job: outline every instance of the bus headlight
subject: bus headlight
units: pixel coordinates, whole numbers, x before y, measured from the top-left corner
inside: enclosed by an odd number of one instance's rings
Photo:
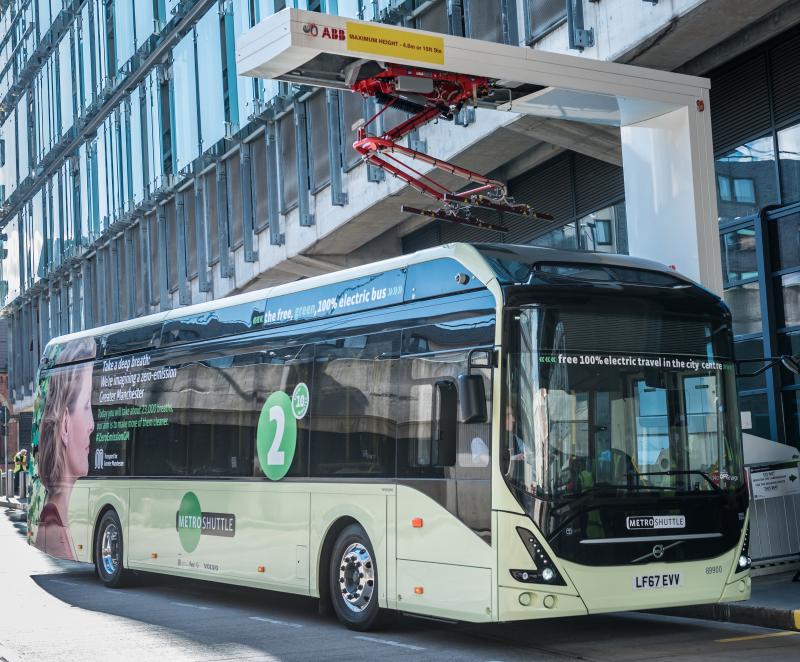
[[[566,586],[566,583],[546,551],[536,538],[532,532],[522,527],[515,527],[522,542],[536,566],[536,570],[510,570],[513,577],[518,581],[529,583],[543,583]]]
[[[744,572],[750,568],[752,564],[752,560],[749,554],[749,525],[747,530],[745,533],[744,540],[737,563],[736,569],[736,573]]]

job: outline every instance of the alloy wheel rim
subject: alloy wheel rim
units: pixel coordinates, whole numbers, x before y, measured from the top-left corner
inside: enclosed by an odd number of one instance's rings
[[[119,545],[119,533],[116,525],[112,523],[107,526],[103,533],[101,544],[101,557],[103,568],[108,575],[114,575],[117,569],[119,561],[118,557]]]
[[[361,613],[368,607],[373,594],[375,582],[375,572],[374,563],[366,547],[360,543],[352,543],[346,549],[341,558],[339,566],[339,584],[342,600],[349,610],[356,613]]]

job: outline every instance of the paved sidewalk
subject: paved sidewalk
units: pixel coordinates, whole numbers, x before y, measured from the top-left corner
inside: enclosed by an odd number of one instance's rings
[[[721,604],[693,606],[660,611],[674,615],[753,625],[780,629],[800,631],[800,581],[792,581],[798,571],[793,570],[784,573],[752,577],[752,597],[747,601]]]

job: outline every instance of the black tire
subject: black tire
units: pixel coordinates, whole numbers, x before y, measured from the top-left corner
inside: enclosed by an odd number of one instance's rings
[[[379,614],[378,569],[374,552],[370,541],[364,529],[359,524],[351,524],[344,529],[337,538],[332,550],[329,570],[331,603],[338,620],[351,630],[366,631],[377,625]]]
[[[124,586],[129,579],[130,573],[123,567],[123,537],[121,524],[118,516],[114,510],[108,510],[102,517],[96,531],[95,542],[95,568],[97,576],[104,585],[110,588],[119,588]]]

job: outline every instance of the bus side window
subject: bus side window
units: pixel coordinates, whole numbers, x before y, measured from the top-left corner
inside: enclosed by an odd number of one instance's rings
[[[396,372],[400,345],[400,332],[391,332],[350,337],[317,345],[314,364],[313,387],[311,398],[311,476],[395,477],[395,456],[397,392]]]

